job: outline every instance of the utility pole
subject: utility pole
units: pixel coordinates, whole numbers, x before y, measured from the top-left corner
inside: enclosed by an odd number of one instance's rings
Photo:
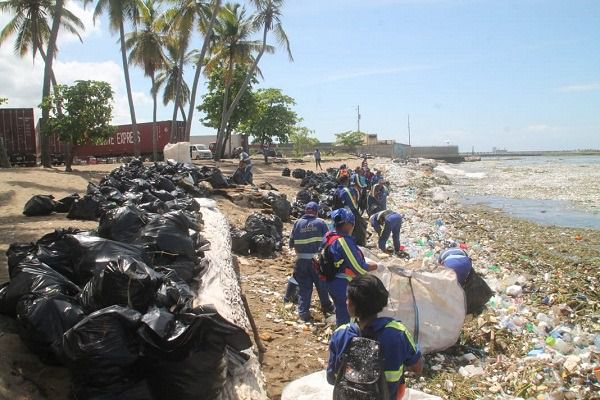
[[[410,123],[410,115],[408,115],[408,145],[411,146],[411,140]]]
[[[360,132],[360,121],[361,117],[360,112],[360,107],[358,104],[357,109],[357,131]]]

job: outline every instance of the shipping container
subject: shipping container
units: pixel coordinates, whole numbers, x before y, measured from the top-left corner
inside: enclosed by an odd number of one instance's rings
[[[35,166],[37,159],[35,126],[33,109],[29,108],[2,108],[0,111],[0,140],[3,140],[8,155],[10,160],[13,165],[29,166]]]

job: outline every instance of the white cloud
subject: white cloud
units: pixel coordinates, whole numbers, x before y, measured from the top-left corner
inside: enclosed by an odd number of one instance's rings
[[[93,13],[94,9],[90,7],[83,8],[78,2],[72,1],[67,1],[66,7],[81,20],[85,27],[85,28],[80,34],[81,38],[84,40],[89,37],[93,36],[100,35],[102,31],[101,26],[101,20],[99,19],[94,22]],[[58,45],[59,49],[62,45],[74,42],[79,42],[79,37],[65,31],[59,33]]]
[[[535,124],[527,127],[527,130],[531,132],[545,132],[553,129],[555,129],[545,124]]]
[[[600,90],[600,82],[590,82],[590,83],[570,85],[563,86],[559,88],[558,87],[558,91],[563,92],[582,92],[595,91]]]
[[[408,66],[404,66],[388,68],[366,69],[362,71],[350,72],[344,72],[334,73],[319,79],[307,83],[302,86],[311,86],[354,79],[385,75],[396,75],[404,73],[419,71],[430,70],[435,68],[434,66],[426,65],[410,65]]]

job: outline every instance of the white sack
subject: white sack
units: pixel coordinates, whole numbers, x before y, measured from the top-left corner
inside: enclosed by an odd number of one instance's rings
[[[326,371],[320,371],[300,378],[288,384],[283,390],[281,400],[331,400],[333,396],[333,386],[328,384],[326,377]],[[403,400],[441,400],[441,398],[408,388],[407,389]]]
[[[389,292],[389,298],[388,305],[380,315],[392,317],[401,320],[405,326],[409,329],[419,344],[424,354],[444,350],[452,346],[458,341],[466,315],[466,299],[464,291],[457,281],[455,272],[449,269],[444,269],[438,272],[430,272],[410,270],[406,270],[394,265],[396,258],[382,263],[387,267],[382,271],[373,273],[382,280]],[[365,249],[365,256],[377,261],[377,257]],[[418,318],[418,333],[416,322]]]
[[[202,276],[196,299],[193,305],[213,304],[221,316],[241,327],[252,337],[251,327],[241,299],[241,290],[233,263],[233,257],[231,251],[231,239],[229,225],[223,214],[219,212],[214,201],[209,202],[204,199],[197,199],[200,205],[204,223],[204,229],[202,233],[211,243],[211,247],[205,254],[209,262],[206,272]],[[246,351],[250,358],[244,365],[234,370],[229,370],[224,390],[220,400],[267,400],[266,387],[257,357],[251,349]]]
[[[177,162],[184,163],[188,163],[188,164],[192,162],[190,154],[190,142],[180,142],[173,144],[166,144],[163,150],[164,160],[173,160]]]

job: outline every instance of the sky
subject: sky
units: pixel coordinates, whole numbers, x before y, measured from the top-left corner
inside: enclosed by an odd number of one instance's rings
[[[458,145],[461,151],[491,151],[493,147],[511,150],[600,149],[600,1],[588,0],[287,0],[283,13],[283,24],[290,39],[294,60],[290,63],[282,48],[272,55],[265,55],[260,65],[264,78],[258,86],[279,88],[296,100],[295,110],[320,141],[334,141],[335,133],[357,129],[357,105],[361,108],[361,131],[378,134],[379,138],[408,143],[407,119],[410,114],[411,145]],[[117,37],[102,17],[94,23],[91,9],[84,10],[77,1],[70,0],[67,6],[82,18],[87,28],[81,44],[74,36],[62,34],[59,41],[60,52],[54,66],[58,80],[66,84],[79,79],[104,80],[112,84],[115,94],[114,123],[130,123]],[[0,47],[0,97],[9,97],[9,107],[35,107],[40,103],[43,65],[42,60],[14,56],[10,41]],[[138,122],[152,121],[152,108],[149,81],[139,69],[132,69],[132,82]],[[212,134],[212,130],[200,124],[196,113],[191,135]],[[159,106],[159,119],[170,120],[173,108]],[[9,16],[0,14],[0,27],[4,26]],[[187,69],[186,79],[192,81],[194,71]],[[206,91],[202,85],[199,96]],[[201,47],[199,38],[194,44]]]

